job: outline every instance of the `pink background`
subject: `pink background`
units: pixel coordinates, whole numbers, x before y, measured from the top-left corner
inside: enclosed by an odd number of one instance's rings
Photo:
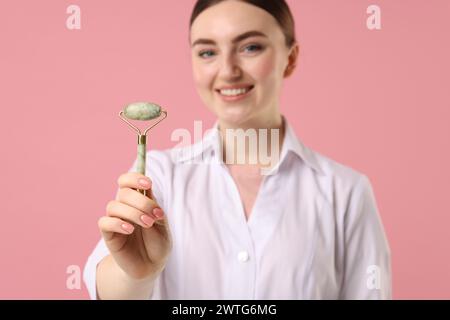
[[[135,134],[116,116],[123,105],[136,100],[150,100],[165,106],[170,112],[168,119],[153,132],[149,148],[167,148],[177,143],[170,141],[170,133],[177,128],[193,129],[193,120],[203,120],[206,127],[212,125],[214,118],[201,103],[192,80],[188,39],[188,20],[195,0],[89,1],[14,1],[3,2],[0,14],[0,90],[2,117],[0,136],[2,149],[0,186],[2,227],[0,233],[1,270],[0,275],[0,298],[88,299],[86,288],[71,291],[66,288],[66,269],[70,264],[83,267],[99,237],[97,219],[104,214],[106,203],[115,196],[117,176],[128,170],[136,156]],[[372,182],[393,255],[393,286],[395,298],[450,298],[450,205],[449,201],[450,179],[450,89],[450,1],[290,0],[302,53],[296,74],[286,81],[281,109],[306,144],[321,153],[367,174]],[[366,28],[366,9],[371,3],[381,6],[382,30],[371,31]],[[67,30],[66,25],[66,9],[71,3],[81,6],[81,30]]]

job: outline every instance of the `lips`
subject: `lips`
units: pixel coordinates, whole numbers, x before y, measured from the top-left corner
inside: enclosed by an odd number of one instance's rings
[[[216,91],[221,98],[225,101],[228,102],[232,102],[241,100],[249,96],[249,95],[254,87],[253,85],[248,85],[250,86],[235,86],[226,88],[216,89]],[[225,93],[220,91],[223,90],[227,90],[228,92],[227,94],[223,94]],[[241,90],[246,88],[245,92]]]
[[[240,89],[253,87],[253,85],[249,84],[241,84],[239,85],[225,86],[217,88],[216,91],[225,90]]]
[[[242,92],[242,94],[244,94],[252,90],[255,87],[252,85],[247,85],[245,86],[239,86],[227,87],[223,87],[219,89],[216,89],[215,91],[222,95],[227,95],[225,94],[221,94],[225,91],[227,91],[228,95],[228,96],[233,95],[234,92],[236,96],[240,92]],[[241,91],[245,90],[245,92],[243,92]]]

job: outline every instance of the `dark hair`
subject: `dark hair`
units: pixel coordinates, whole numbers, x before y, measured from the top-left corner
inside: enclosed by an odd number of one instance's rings
[[[238,0],[255,6],[256,6],[264,10],[270,14],[275,18],[282,30],[285,36],[285,41],[288,48],[291,48],[296,41],[295,32],[295,23],[290,9],[285,0]],[[208,8],[227,0],[197,0],[192,12],[190,20],[190,28],[193,23],[200,13]]]

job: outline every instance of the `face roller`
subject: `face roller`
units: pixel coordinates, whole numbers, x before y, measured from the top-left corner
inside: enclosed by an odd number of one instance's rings
[[[127,105],[119,114],[120,118],[128,124],[134,131],[138,133],[137,160],[137,171],[145,176],[146,160],[146,136],[147,132],[167,117],[167,112],[158,105],[153,103],[145,102],[135,102]],[[139,128],[130,123],[127,119],[133,120],[146,121],[155,119],[163,115],[158,121],[144,131],[143,135]],[[136,190],[146,196],[146,190],[140,190]]]

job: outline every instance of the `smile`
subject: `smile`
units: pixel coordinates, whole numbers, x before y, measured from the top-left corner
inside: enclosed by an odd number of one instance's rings
[[[249,92],[251,92],[254,87],[253,85],[245,88],[219,89],[215,91],[226,101],[234,101],[242,99],[248,96]]]

